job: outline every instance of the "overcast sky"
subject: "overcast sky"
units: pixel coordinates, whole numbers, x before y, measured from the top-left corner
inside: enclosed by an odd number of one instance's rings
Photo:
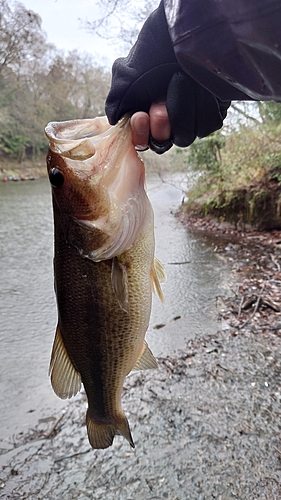
[[[58,49],[71,50],[75,49],[88,52],[94,55],[98,63],[111,67],[114,60],[118,57],[126,55],[126,53],[121,53],[121,47],[118,48],[110,42],[88,33],[85,29],[81,28],[81,23],[78,19],[92,21],[99,19],[100,14],[94,0],[19,0],[25,7],[39,14],[42,20],[42,27],[47,34],[48,41],[54,44]]]

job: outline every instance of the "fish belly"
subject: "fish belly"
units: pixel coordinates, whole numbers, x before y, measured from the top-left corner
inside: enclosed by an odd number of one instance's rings
[[[128,298],[128,311],[121,308],[113,289],[112,282],[112,260],[96,262],[81,256],[75,248],[67,243],[60,232],[56,246],[54,263],[55,269],[55,280],[59,317],[58,327],[62,342],[73,368],[80,376],[88,398],[87,426],[90,442],[94,448],[103,448],[111,445],[115,433],[123,434],[133,447],[133,442],[127,420],[121,407],[121,392],[125,376],[129,373],[136,363],[143,349],[145,334],[148,326],[151,308],[151,294],[150,271],[153,254],[153,249],[145,248],[140,238],[129,251],[123,253],[119,258],[127,276]]]

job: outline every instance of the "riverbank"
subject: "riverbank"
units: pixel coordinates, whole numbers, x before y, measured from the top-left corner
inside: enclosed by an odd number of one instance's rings
[[[19,164],[18,162],[9,160],[9,162],[2,159],[0,161],[0,182],[2,182],[34,180],[46,177],[46,159],[45,154],[37,160],[26,160]]]
[[[209,215],[204,216],[199,212],[186,209],[183,204],[176,213],[177,219],[187,228],[191,230],[202,232],[209,235],[215,235],[220,236],[224,235],[240,239],[248,239],[249,241],[254,239],[259,240],[265,244],[266,246],[274,244],[281,240],[281,230],[277,229],[272,230],[258,229],[253,225],[242,223],[239,224],[227,221],[221,221],[216,217]]]
[[[279,425],[280,419],[280,339],[273,332],[254,334],[247,328],[233,336],[233,330],[223,329],[215,335],[202,337],[188,343],[185,350],[158,360],[159,370],[135,374],[128,377],[124,388],[123,407],[132,427],[136,447],[133,451],[120,437],[116,437],[113,446],[106,450],[91,450],[87,440],[85,422],[86,401],[83,394],[67,405],[64,411],[41,419],[36,427],[23,435],[15,436],[13,443],[8,443],[0,462],[2,466],[0,498],[7,500],[28,499],[36,500],[61,498],[103,500],[150,500],[213,500],[279,500],[281,492],[280,469],[281,445]]]
[[[177,214],[178,220],[192,232],[203,232],[213,238],[218,238],[218,245],[215,245],[215,250],[220,256],[231,264],[236,275],[241,277],[238,281],[234,297],[225,301],[229,308],[225,315],[221,313],[221,317],[239,330],[247,324],[250,320],[254,321],[253,328],[274,330],[279,331],[281,336],[281,291],[281,231],[277,230],[271,231],[258,231],[248,226],[241,229],[229,223],[220,223],[213,218],[190,215],[180,209]]]
[[[46,154],[43,154],[35,160],[25,160],[20,164],[14,160],[7,161],[0,157],[0,181],[8,182],[9,181],[32,180],[47,177],[46,160]],[[165,174],[171,175],[176,172],[184,172],[186,169],[186,165],[178,159],[174,150],[168,152],[163,156],[159,156],[149,150],[139,154],[145,163],[145,165],[147,174],[156,173],[160,175]]]
[[[112,447],[106,450],[92,450],[89,445],[85,426],[86,400],[84,392],[66,404],[64,408],[40,416],[36,425],[1,442],[0,473],[0,498],[7,500],[27,499],[36,500],[63,498],[101,500],[187,500],[279,500],[281,496],[280,378],[281,374],[281,307],[280,240],[278,233],[235,233],[233,229],[220,227],[216,233],[210,222],[208,227],[212,249],[217,258],[231,267],[236,286],[215,297],[220,326],[215,333],[199,333],[187,341],[184,349],[178,349],[176,353],[158,356],[159,369],[131,374],[127,377],[122,397],[122,404],[131,426],[136,448],[132,450],[122,437],[117,436]],[[191,221],[183,218],[179,227],[188,225],[188,239],[193,230],[205,234],[203,220]],[[186,278],[182,271],[189,262],[172,262],[181,274],[181,284]],[[206,304],[199,301],[196,307],[203,312]],[[174,324],[182,324],[179,318]],[[161,328],[158,334],[161,342]]]

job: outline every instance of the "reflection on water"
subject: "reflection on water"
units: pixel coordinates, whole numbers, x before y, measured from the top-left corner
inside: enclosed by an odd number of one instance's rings
[[[0,352],[0,400],[1,414],[0,439],[16,431],[24,430],[29,423],[38,421],[39,409],[47,402],[54,406],[58,399],[52,394],[47,375],[49,357],[56,320],[56,309],[53,289],[52,266],[53,242],[52,212],[48,180],[43,181],[0,184],[0,205],[1,215],[0,238]]]
[[[48,180],[32,182],[0,184],[0,205],[1,215],[0,238],[0,401],[1,412],[0,439],[4,440],[13,433],[23,431],[37,422],[42,411],[52,413],[52,409],[65,404],[54,395],[47,376],[49,357],[56,324],[56,308],[53,287],[52,265],[53,247],[53,230],[51,200]],[[187,339],[203,333],[209,333],[217,329],[217,315],[215,298],[229,288],[230,270],[217,258],[212,246],[205,238],[192,235],[178,223],[171,213],[181,203],[182,191],[169,184],[162,183],[158,177],[151,177],[148,182],[149,195],[155,211],[156,246],[157,256],[165,266],[168,278],[167,283],[163,285],[165,303],[161,304],[156,296],[153,301],[151,324],[147,336],[149,344],[156,356],[164,355],[184,346]],[[160,329],[153,328],[160,324],[166,325]]]
[[[154,298],[152,316],[147,337],[149,344],[156,356],[165,356],[165,353],[184,347],[187,340],[200,334],[211,333],[217,330],[218,326],[216,303],[216,298],[230,289],[230,278],[232,279],[230,268],[219,259],[211,242],[204,236],[194,235],[181,225],[172,214],[179,207],[182,197],[182,190],[174,188],[176,184],[180,185],[180,175],[177,183],[176,176],[173,176],[173,185],[161,182],[160,178],[154,177],[150,179],[149,188],[149,196],[153,204],[155,216],[156,254],[164,265],[167,273],[167,281],[163,286],[165,301],[163,305],[156,297]],[[162,329],[152,328],[159,324],[166,324]]]

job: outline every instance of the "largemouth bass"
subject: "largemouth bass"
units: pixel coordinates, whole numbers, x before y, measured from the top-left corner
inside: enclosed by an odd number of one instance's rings
[[[59,398],[70,398],[79,391],[83,382],[88,400],[88,407],[86,419],[89,442],[93,448],[106,448],[111,445],[116,434],[122,434],[134,448],[134,445],[128,422],[121,407],[121,394],[125,377],[134,369],[157,368],[157,363],[144,340],[150,317],[152,289],[156,289],[162,300],[160,284],[165,278],[165,272],[161,264],[154,257],[154,228],[153,211],[145,190],[145,168],[132,143],[130,121],[126,116],[114,128],[108,124],[106,117],[92,119],[49,123],[45,130],[50,143],[47,159],[48,174],[52,188],[55,240],[54,259],[55,290],[57,299],[58,321],[50,362],[51,385]]]

